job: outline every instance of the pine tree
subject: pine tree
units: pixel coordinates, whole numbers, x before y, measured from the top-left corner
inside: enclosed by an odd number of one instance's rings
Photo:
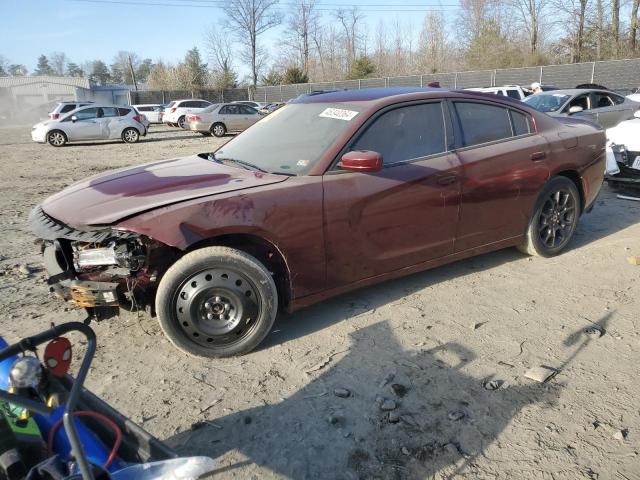
[[[82,77],[84,76],[84,72],[80,66],[72,62],[71,62],[67,64],[66,74],[67,76],[76,77]]]
[[[190,82],[193,87],[200,87],[206,85],[207,71],[207,66],[202,60],[198,48],[194,47],[193,49],[189,50],[185,56],[185,65],[189,72],[190,78]]]
[[[34,71],[34,75],[42,76],[47,75],[54,75],[54,71],[52,67],[51,67],[47,58],[45,55],[40,55],[38,59],[36,70]]]
[[[108,83],[111,78],[108,68],[106,64],[100,60],[93,61],[92,70],[90,76],[91,80],[99,84],[104,85]]]

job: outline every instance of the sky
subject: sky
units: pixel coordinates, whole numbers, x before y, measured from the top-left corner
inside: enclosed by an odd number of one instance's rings
[[[109,64],[118,50],[135,51],[140,57],[175,62],[183,58],[188,49],[197,46],[205,58],[204,36],[207,29],[225,19],[222,0],[4,0],[0,9],[3,19],[0,31],[0,54],[11,63],[25,64],[31,73],[35,68],[38,56],[56,51],[65,52],[69,59],[77,64],[99,58]],[[364,13],[369,32],[374,32],[381,19],[399,19],[407,28],[411,25],[416,35],[428,9],[442,11],[448,16],[455,15],[458,0],[347,0],[317,0],[317,6],[325,22],[332,22],[332,12],[339,8],[350,8],[355,4]],[[276,43],[286,27],[282,25],[267,32],[262,38],[273,59],[277,56]],[[277,10],[286,16],[291,10],[292,0],[280,0]],[[238,59],[234,67],[242,73],[247,72]]]

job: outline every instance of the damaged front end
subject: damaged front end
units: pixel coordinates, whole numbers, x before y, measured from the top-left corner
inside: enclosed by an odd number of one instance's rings
[[[630,187],[640,189],[640,151],[631,151],[627,149],[625,145],[610,143],[608,146],[608,155],[614,158],[608,158],[607,166],[606,179],[609,185],[616,187]]]
[[[71,227],[51,217],[39,206],[32,211],[29,219],[32,230],[40,240],[45,266],[49,274],[47,282],[51,291],[76,307],[85,308],[91,316],[101,320],[116,315],[120,307],[128,310],[151,309],[159,277],[174,258],[173,249],[136,233],[119,230],[110,227],[80,228]]]

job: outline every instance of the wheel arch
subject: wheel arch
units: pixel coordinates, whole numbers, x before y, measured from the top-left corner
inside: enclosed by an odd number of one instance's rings
[[[201,240],[188,246],[183,253],[187,253],[204,247],[215,246],[223,246],[235,248],[253,256],[261,262],[273,276],[278,293],[279,304],[286,308],[290,305],[292,294],[291,277],[288,265],[284,255],[277,246],[268,240],[258,235],[247,233],[228,233]]]
[[[565,177],[571,180],[575,185],[579,193],[580,197],[580,212],[582,213],[585,208],[585,194],[584,187],[582,183],[582,178],[578,171],[574,170],[561,170],[563,171],[556,172],[553,176],[560,176]]]

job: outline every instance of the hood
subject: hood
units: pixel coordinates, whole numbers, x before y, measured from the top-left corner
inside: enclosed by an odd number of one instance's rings
[[[252,171],[219,164],[195,155],[188,157],[158,162],[109,172],[91,177],[75,184],[48,198],[42,205],[42,209],[50,216],[70,226],[95,225],[107,225],[136,214],[170,204],[201,197],[281,182],[289,177]]]
[[[624,145],[626,149],[635,152],[640,151],[640,119],[635,117],[634,119],[623,121],[616,126],[606,130],[606,134],[608,142],[612,142],[617,145]]]

